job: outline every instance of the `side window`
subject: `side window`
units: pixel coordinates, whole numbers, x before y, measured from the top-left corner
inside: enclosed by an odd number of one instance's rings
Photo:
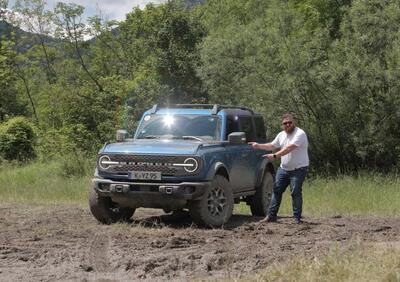
[[[240,122],[241,131],[245,132],[246,133],[246,137],[248,143],[249,142],[255,141],[255,137],[253,125],[252,118],[249,116],[243,116],[239,118]]]
[[[264,124],[263,118],[259,116],[260,117],[254,117],[255,126],[256,140],[262,142],[266,142],[266,132]]]
[[[231,133],[240,131],[239,130],[238,119],[237,117],[229,116],[227,117],[226,132],[225,140],[228,140],[228,135]]]

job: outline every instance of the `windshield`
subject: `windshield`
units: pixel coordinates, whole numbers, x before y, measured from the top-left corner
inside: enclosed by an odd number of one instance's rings
[[[216,116],[192,115],[146,115],[141,124],[136,137],[138,139],[154,139],[158,138],[165,139],[182,139],[202,141],[203,140],[220,140],[220,119]]]

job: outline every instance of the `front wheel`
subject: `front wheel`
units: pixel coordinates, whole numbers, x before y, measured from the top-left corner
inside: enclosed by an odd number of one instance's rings
[[[250,202],[250,206],[251,212],[253,216],[261,216],[265,217],[267,214],[268,208],[272,195],[274,183],[273,174],[269,171],[265,171],[265,173],[261,185],[256,189],[256,193],[253,197],[252,195]]]
[[[234,203],[233,194],[230,185],[229,181],[224,177],[220,175],[216,175],[211,184],[207,189],[201,200],[195,201],[189,203],[189,211],[194,222],[200,226],[213,227],[219,227],[226,223],[232,215]]]
[[[110,197],[102,197],[93,189],[91,189],[89,197],[89,204],[91,212],[96,219],[100,222],[104,224],[109,224],[114,223],[120,221],[126,221],[130,219],[136,210],[132,208],[122,208],[118,206],[118,204],[113,202]]]

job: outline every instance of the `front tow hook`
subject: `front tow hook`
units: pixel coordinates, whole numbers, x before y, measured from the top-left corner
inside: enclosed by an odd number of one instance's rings
[[[159,188],[159,192],[164,193],[169,195],[173,194],[174,190],[176,190],[180,187],[176,186],[160,186]]]
[[[129,185],[121,184],[111,184],[110,187],[110,192],[117,193],[125,193],[129,192]]]

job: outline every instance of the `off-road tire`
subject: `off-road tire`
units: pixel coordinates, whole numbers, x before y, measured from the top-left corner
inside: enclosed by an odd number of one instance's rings
[[[268,171],[265,171],[261,185],[257,187],[255,195],[252,196],[250,200],[250,206],[251,212],[253,216],[261,216],[265,217],[267,214],[269,203],[270,203],[273,191],[274,182],[274,178],[271,172],[267,170]]]
[[[127,221],[131,218],[135,211],[135,209],[131,208],[120,208],[117,204],[112,201],[110,197],[102,197],[93,189],[91,189],[89,197],[89,204],[91,212],[96,219],[100,222],[104,224],[109,224],[114,223],[120,221]]]
[[[205,192],[201,200],[193,201],[189,203],[189,211],[192,219],[197,225],[207,227],[220,227],[226,223],[227,223],[232,214],[234,204],[233,193],[229,181],[224,177],[220,175],[216,175],[210,185]]]

